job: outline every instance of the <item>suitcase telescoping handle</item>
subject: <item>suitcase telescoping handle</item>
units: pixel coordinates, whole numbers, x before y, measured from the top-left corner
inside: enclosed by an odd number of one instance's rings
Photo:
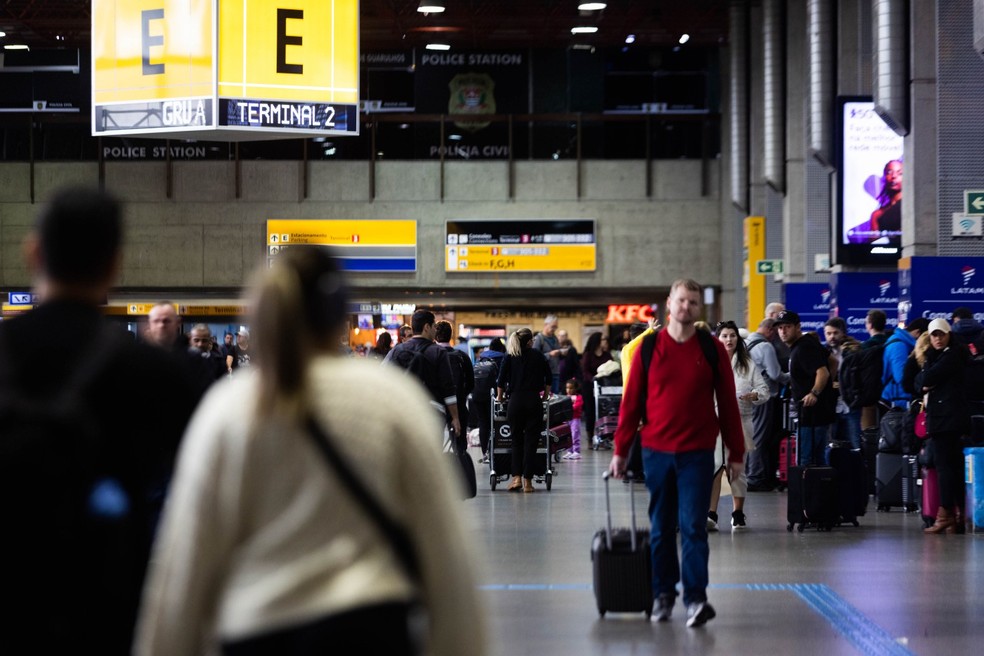
[[[606,547],[609,552],[612,550],[612,518],[610,498],[609,481],[611,475],[609,471],[605,471],[603,474],[606,502]],[[626,476],[629,480],[630,511],[631,513],[631,549],[634,553],[637,549],[636,522],[636,516],[634,504],[634,489],[635,485],[632,480],[633,476],[631,471],[627,471]]]

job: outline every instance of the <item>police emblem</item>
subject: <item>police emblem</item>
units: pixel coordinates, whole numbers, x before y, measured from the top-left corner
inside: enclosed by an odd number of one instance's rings
[[[497,111],[493,92],[495,84],[490,76],[486,74],[465,73],[456,75],[449,83],[450,92],[449,113],[454,114],[493,114]],[[466,131],[475,132],[488,126],[490,122],[472,121],[463,121],[454,123],[459,128]]]

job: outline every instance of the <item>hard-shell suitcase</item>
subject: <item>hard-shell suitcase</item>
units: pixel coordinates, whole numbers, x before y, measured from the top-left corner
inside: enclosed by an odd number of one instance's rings
[[[863,456],[865,460],[867,480],[868,495],[876,495],[876,459],[879,448],[880,437],[878,429],[871,428],[863,430],[861,434],[861,448]]]
[[[548,431],[548,435],[550,444],[550,453],[555,461],[559,460],[561,453],[565,450],[572,448],[572,438],[571,427],[567,422],[550,427]]]
[[[857,518],[865,514],[868,502],[867,481],[866,467],[860,450],[853,449],[847,444],[832,444],[829,453],[830,466],[836,470],[839,500],[840,520],[845,523],[851,523],[858,527]]]
[[[606,525],[594,534],[591,547],[591,555],[593,570],[593,587],[599,614],[604,617],[607,612],[644,612],[648,620],[651,615],[653,603],[650,534],[648,528],[637,528],[634,504],[634,485],[629,485],[631,516],[631,528],[612,528],[612,521],[608,480],[609,474],[605,471]]]
[[[925,527],[927,528],[935,524],[936,514],[940,505],[940,497],[938,477],[937,472],[935,468],[922,468],[922,477],[921,481],[922,491],[921,516]]]
[[[840,500],[837,483],[837,473],[833,467],[810,466],[806,467],[789,467],[787,499],[787,531],[792,531],[795,525],[801,533],[809,523],[820,530],[830,531],[840,520]]]
[[[919,471],[917,457],[908,455],[879,453],[876,458],[876,501],[878,511],[888,512],[893,507],[900,507],[906,512],[915,511],[918,507],[916,487]]]

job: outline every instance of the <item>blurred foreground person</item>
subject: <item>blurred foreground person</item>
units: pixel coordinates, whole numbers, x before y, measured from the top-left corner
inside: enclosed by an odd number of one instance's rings
[[[365,360],[339,357],[337,346],[347,312],[343,277],[334,259],[319,248],[294,247],[261,276],[253,304],[254,364],[261,375],[236,378],[213,389],[194,417],[186,435],[148,579],[135,648],[136,654],[197,654],[218,641],[223,654],[485,654],[484,630],[477,589],[476,563],[446,467],[436,436],[442,430],[422,388]],[[365,390],[387,400],[365,413]],[[228,413],[230,404],[256,409],[248,413]]]
[[[40,303],[33,311],[0,323],[0,512],[4,532],[0,544],[0,592],[5,610],[0,616],[0,654],[128,654],[154,527],[177,446],[195,402],[184,368],[163,351],[128,338],[125,329],[106,323],[100,309],[119,271],[122,231],[121,206],[98,190],[79,187],[59,190],[41,212],[24,248]]]

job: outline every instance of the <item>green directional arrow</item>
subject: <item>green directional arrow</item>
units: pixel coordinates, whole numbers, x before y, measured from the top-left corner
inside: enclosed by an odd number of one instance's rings
[[[964,190],[964,196],[965,214],[976,215],[984,215],[984,190]]]

